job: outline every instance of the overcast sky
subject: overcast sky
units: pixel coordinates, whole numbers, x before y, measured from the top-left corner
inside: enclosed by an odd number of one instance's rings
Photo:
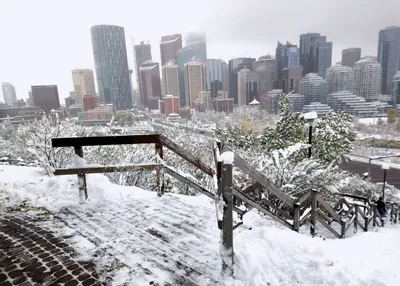
[[[317,32],[327,36],[329,41],[333,41],[333,62],[340,61],[342,49],[353,46],[362,48],[362,55],[376,55],[379,29],[392,25],[400,25],[400,0],[232,0],[0,0],[0,82],[11,82],[16,88],[18,98],[26,98],[31,85],[58,84],[61,99],[67,97],[72,87],[71,70],[75,68],[94,68],[90,30],[91,26],[101,24],[112,24],[125,27],[129,66],[133,69],[132,36],[137,44],[142,40],[151,41],[153,60],[160,61],[159,42],[162,35],[195,31],[201,31],[207,34],[207,50],[209,58],[220,58],[227,60],[234,57],[245,56],[257,57],[274,52],[277,41],[298,43],[300,33]]]

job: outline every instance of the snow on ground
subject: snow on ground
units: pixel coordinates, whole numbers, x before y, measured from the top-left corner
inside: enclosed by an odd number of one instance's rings
[[[380,119],[384,122],[388,121],[386,117],[377,117],[375,118],[359,118],[358,121],[360,123],[368,125],[373,125],[377,124],[378,120]]]
[[[126,282],[130,285],[148,285],[150,281],[161,282],[169,281],[172,285],[394,285],[400,285],[400,277],[397,273],[400,265],[400,250],[398,246],[400,228],[390,225],[383,229],[375,229],[367,233],[360,233],[344,240],[314,238],[288,230],[253,210],[244,216],[244,225],[234,231],[235,279],[220,278],[219,235],[214,204],[205,196],[191,197],[176,195],[166,195],[160,198],[154,193],[134,187],[113,186],[103,175],[88,175],[89,201],[84,205],[79,204],[76,176],[47,177],[37,168],[28,167],[0,166],[0,208],[17,204],[28,197],[32,205],[47,208],[53,215],[53,219],[47,222],[47,226],[57,233],[70,236],[70,242],[80,254],[92,259],[103,268],[107,266],[113,269],[113,285],[121,285]]]

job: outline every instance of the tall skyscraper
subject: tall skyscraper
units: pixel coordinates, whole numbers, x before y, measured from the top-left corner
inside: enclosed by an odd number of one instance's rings
[[[86,95],[91,95],[95,96],[96,95],[94,79],[93,71],[89,69],[74,69],[76,70],[72,70],[72,77],[75,95],[75,100],[76,104],[78,104],[82,105],[83,103],[83,97]]]
[[[284,85],[283,72],[284,69],[299,66],[299,50],[297,46],[292,44],[288,42],[284,45],[279,42],[278,42],[275,55],[276,61],[276,74],[278,86],[279,88],[283,89]]]
[[[354,92],[355,94],[364,98],[368,101],[373,101],[377,98],[380,93],[382,81],[382,68],[378,61],[373,57],[365,57],[355,63],[354,70]]]
[[[43,111],[49,114],[51,110],[56,110],[60,108],[60,103],[59,98],[58,89],[57,85],[43,85],[39,86],[31,86],[32,96],[34,106],[40,107]]]
[[[162,75],[165,95],[172,95],[179,98],[180,97],[179,82],[179,69],[178,65],[175,65],[171,63],[168,63],[162,67]]]
[[[326,74],[326,79],[328,83],[329,89],[329,93],[337,92],[342,91],[353,91],[354,85],[354,75],[353,70],[351,67],[338,64],[336,64],[327,69]]]
[[[12,84],[7,82],[3,82],[2,85],[2,91],[5,104],[11,107],[15,104],[17,100],[15,88]]]
[[[254,58],[238,58],[234,59],[229,60],[229,97],[234,99],[234,104],[238,104],[238,72],[242,69],[246,68],[252,71],[253,65],[256,59]]]
[[[322,36],[318,33],[308,33],[300,35],[300,63],[303,67],[303,75],[310,73],[318,73],[321,77],[325,77],[326,68],[327,69],[331,66],[332,60],[332,42],[327,42],[326,36]]]
[[[353,68],[355,63],[361,59],[361,48],[350,48],[342,50],[342,59],[341,63],[343,66],[347,66]]]
[[[123,27],[108,25],[99,25],[91,27],[91,33],[94,57],[98,87],[101,101],[108,104],[113,103],[117,110],[124,110],[132,108],[132,102],[127,55],[125,39],[125,33]]]
[[[142,88],[140,67],[146,62],[152,60],[151,48],[151,44],[145,44],[142,40],[139,45],[135,45],[134,47],[135,67],[136,72],[137,86],[139,91],[140,103],[142,105],[144,104],[144,100]]]
[[[395,106],[399,104],[400,104],[400,71],[398,71],[394,77],[393,84],[393,88],[392,97],[393,105]]]
[[[238,106],[245,106],[247,103],[247,99],[246,92],[247,92],[246,88],[247,84],[249,81],[249,76],[251,72],[251,70],[246,68],[244,68],[237,72],[237,80],[238,86],[237,91],[238,89]]]
[[[196,60],[201,61],[205,61],[207,58],[207,52],[206,35],[203,33],[190,33],[186,35],[186,47],[190,47],[196,50]]]
[[[216,98],[219,90],[222,90],[222,60],[218,59],[207,59],[206,62],[206,68],[207,84],[207,88],[210,92],[210,97],[212,98]]]
[[[206,37],[204,34],[192,33],[186,36],[186,46],[179,50],[176,55],[175,60],[175,64],[179,65],[179,71],[180,97],[180,107],[188,105],[186,101],[188,97],[186,94],[185,81],[185,77],[184,68],[185,64],[193,61],[200,62],[205,62],[207,58],[206,41]]]
[[[185,90],[186,100],[187,106],[194,107],[196,101],[199,101],[200,92],[206,90],[206,78],[205,65],[200,62],[190,62],[185,64],[184,68],[185,80]]]
[[[304,105],[308,105],[314,102],[326,103],[326,99],[328,94],[328,85],[327,81],[318,75],[319,74],[311,73],[301,79],[299,86],[299,94],[304,96]]]
[[[223,60],[221,65],[222,83],[222,90],[226,92],[229,92],[229,65],[224,61]]]
[[[149,61],[141,65],[140,70],[142,85],[143,105],[151,110],[155,110],[159,108],[158,101],[162,99],[161,88],[160,73],[159,68],[159,64],[154,62]]]
[[[161,66],[163,66],[167,64],[167,63],[171,61],[175,61],[175,58],[177,53],[182,47],[182,38],[181,34],[175,34],[171,35],[168,35],[161,38],[160,46],[161,58]]]
[[[391,26],[379,31],[378,59],[378,61],[382,67],[382,94],[391,94],[392,85],[395,74],[400,70],[400,26]]]

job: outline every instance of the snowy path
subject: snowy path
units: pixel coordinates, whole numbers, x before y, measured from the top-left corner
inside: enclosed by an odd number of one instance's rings
[[[144,200],[136,201],[123,205],[110,201],[78,206],[65,207],[55,214],[55,218],[65,221],[68,225],[103,251],[102,256],[112,255],[127,266],[137,275],[145,277],[150,281],[155,281],[171,276],[171,285],[211,285],[218,279],[220,263],[218,252],[213,251],[206,245],[210,243],[218,246],[218,240],[214,240],[218,235],[218,231],[213,235],[201,229],[201,225],[193,224],[198,218],[191,207],[177,200],[173,200],[173,207],[168,204],[168,200],[161,201],[156,198],[148,201]]]

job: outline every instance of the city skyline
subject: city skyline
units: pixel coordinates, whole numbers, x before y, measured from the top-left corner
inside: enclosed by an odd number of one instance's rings
[[[131,36],[135,39],[135,44],[149,40],[152,46],[153,61],[161,61],[159,46],[161,36],[177,33],[182,33],[184,43],[187,33],[199,31],[207,34],[207,58],[221,59],[227,62],[236,57],[258,57],[268,54],[273,54],[277,41],[288,42],[299,45],[299,34],[316,32],[326,36],[333,44],[333,63],[340,61],[342,50],[353,46],[362,48],[362,55],[377,55],[379,30],[388,26],[400,24],[395,12],[400,3],[390,0],[384,6],[375,1],[365,3],[358,0],[354,1],[359,13],[364,16],[355,21],[352,9],[343,9],[345,4],[328,1],[322,6],[316,1],[308,1],[309,5],[287,1],[251,1],[250,5],[242,6],[238,0],[213,2],[206,0],[195,10],[203,16],[197,21],[191,21],[193,15],[184,11],[192,11],[193,1],[172,0],[180,9],[179,17],[171,17],[173,11],[171,3],[166,4],[161,1],[154,1],[133,5],[126,1],[115,1],[119,4],[110,6],[108,1],[86,1],[78,12],[74,8],[74,1],[56,4],[45,0],[32,3],[25,1],[25,9],[21,10],[20,5],[12,1],[1,2],[0,17],[0,28],[8,43],[14,43],[3,46],[0,52],[0,81],[10,82],[16,87],[18,99],[27,98],[30,85],[40,84],[55,84],[59,86],[60,100],[66,98],[73,87],[70,77],[71,70],[77,67],[95,70],[90,37],[90,27],[95,25],[110,24],[124,27],[126,40],[129,68],[134,70]],[[142,10],[155,5],[159,8],[154,17],[161,19],[167,14],[169,20],[142,30],[141,24],[147,15],[132,16],[129,7],[140,6]],[[270,23],[279,20],[279,13],[286,11],[285,6],[297,12],[292,15],[294,25],[281,25],[278,30],[275,25],[261,25],[263,13],[276,7],[277,11],[269,16]],[[301,11],[305,11],[304,5],[315,15],[312,20],[302,16]],[[89,18],[86,13],[95,4],[97,12]],[[30,25],[22,25],[25,21],[29,21]],[[17,54],[20,61],[14,61]],[[73,13],[76,19],[70,20]],[[121,14],[113,15],[117,10]],[[50,41],[48,34],[53,35]],[[29,49],[25,47],[28,41]],[[52,25],[47,24],[51,19]]]

